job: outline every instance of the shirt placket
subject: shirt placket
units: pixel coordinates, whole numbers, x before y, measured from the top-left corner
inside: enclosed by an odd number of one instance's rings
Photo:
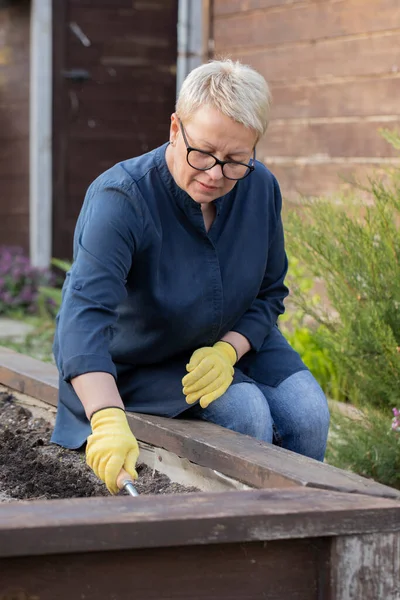
[[[192,223],[195,227],[199,235],[199,242],[204,261],[207,266],[206,273],[207,282],[209,282],[207,293],[207,307],[209,307],[211,317],[210,321],[211,325],[207,342],[210,346],[217,341],[223,320],[223,291],[221,270],[216,246],[213,240],[214,235],[209,235],[210,232],[215,234],[219,210],[217,208],[217,214],[214,222],[208,233],[205,227],[203,215],[199,205],[192,201],[187,208],[187,213]]]

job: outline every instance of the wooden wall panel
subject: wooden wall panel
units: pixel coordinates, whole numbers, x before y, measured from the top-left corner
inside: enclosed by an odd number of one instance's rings
[[[301,202],[301,197],[319,196],[334,197],[338,194],[351,190],[350,180],[358,179],[366,183],[367,177],[376,174],[383,175],[388,165],[378,160],[371,160],[365,163],[344,159],[324,159],[294,160],[270,159],[266,156],[265,163],[277,178],[286,201],[297,203]]]
[[[400,30],[392,32],[387,32],[383,35],[363,35],[358,37],[336,38],[321,40],[316,43],[308,43],[296,48],[291,45],[279,45],[268,50],[267,60],[265,49],[246,52],[242,50],[230,51],[230,57],[240,56],[241,60],[248,62],[255,68],[272,84],[292,83],[315,78],[321,79],[366,77],[387,75],[391,75],[400,72]]]
[[[16,221],[13,226],[17,227],[19,218],[25,221],[26,211],[26,178],[20,176],[10,175],[2,177],[0,185],[1,186],[0,205],[0,229],[2,230],[5,225],[3,219],[6,217]],[[3,243],[0,239],[0,246]]]
[[[308,42],[314,40],[383,31],[395,29],[400,20],[400,5],[398,0],[351,0],[341,1],[329,0],[324,2],[314,1],[283,5],[280,10],[243,10],[224,19],[215,19],[214,28],[215,38],[222,47],[240,47],[271,46],[285,43],[302,42]],[[214,3],[218,6],[218,0]]]
[[[336,80],[329,83],[314,82],[310,80],[302,85],[282,85],[272,86],[273,100],[272,114],[274,119],[323,118],[331,119],[347,117],[359,117],[367,119],[373,116],[387,117],[389,122],[399,123],[399,109],[400,77],[397,75],[392,77],[374,79],[370,78],[341,81]]]
[[[168,140],[170,116],[175,106],[177,42],[177,0],[148,0],[144,3],[121,0],[66,0],[54,5],[54,130],[53,137],[54,159],[53,256],[71,258],[74,228],[88,185],[103,171],[120,161],[147,151]],[[87,71],[87,78],[82,80],[71,79],[71,70]]]
[[[324,0],[214,0],[214,20],[215,56],[229,56],[251,65],[264,75],[271,87],[273,102],[270,127],[266,137],[259,145],[258,154],[279,177],[284,196],[294,199],[299,194],[332,194],[341,184],[340,173],[367,173],[370,166],[400,164],[399,155],[378,135],[379,128],[400,129],[400,3],[396,0]]]
[[[21,245],[27,252],[29,248],[29,86],[29,51],[30,1],[21,0],[16,3],[11,3],[4,7],[0,7],[0,245]]]
[[[304,3],[304,0],[219,0],[216,4],[214,10],[215,16],[225,16],[237,13],[242,10],[250,10],[266,8],[276,8],[287,4]]]
[[[346,121],[333,123],[328,119],[321,123],[299,122],[290,122],[283,120],[281,121],[273,121],[270,126],[265,139],[260,145],[260,149],[265,149],[268,155],[272,149],[276,155],[284,157],[290,156],[295,157],[320,156],[328,158],[343,157],[347,158],[362,157],[366,154],[371,158],[379,158],[383,156],[395,158],[399,153],[389,145],[378,132],[378,129],[387,127],[387,122],[377,120],[369,123],[362,119],[358,122]]]

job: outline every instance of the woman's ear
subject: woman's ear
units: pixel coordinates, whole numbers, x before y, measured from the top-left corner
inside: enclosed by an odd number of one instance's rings
[[[179,119],[176,113],[171,114],[170,135],[170,142],[173,147],[176,143],[176,139],[180,129],[179,124]]]

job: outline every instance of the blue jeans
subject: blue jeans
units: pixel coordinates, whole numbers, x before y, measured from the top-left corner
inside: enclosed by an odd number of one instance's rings
[[[240,383],[231,385],[225,393],[205,409],[196,404],[179,416],[183,418],[194,418],[212,422],[237,432],[252,436],[259,440],[271,443],[277,438],[284,448],[323,462],[326,446],[330,417],[326,398],[320,386],[309,371],[304,370],[293,374],[276,387],[253,383]]]

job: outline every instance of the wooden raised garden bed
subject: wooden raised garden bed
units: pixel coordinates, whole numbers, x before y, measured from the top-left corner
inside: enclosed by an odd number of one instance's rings
[[[391,488],[207,423],[129,414],[129,422],[142,447],[141,457],[151,471],[155,467],[169,477],[172,483],[202,491],[168,494],[143,494],[135,499],[126,495],[48,500],[8,501],[0,504],[0,600],[117,600],[136,599],[225,600],[267,598],[273,600],[398,600],[400,596],[400,492]],[[56,368],[0,347],[0,391],[16,395],[16,404],[54,415],[58,380]]]

